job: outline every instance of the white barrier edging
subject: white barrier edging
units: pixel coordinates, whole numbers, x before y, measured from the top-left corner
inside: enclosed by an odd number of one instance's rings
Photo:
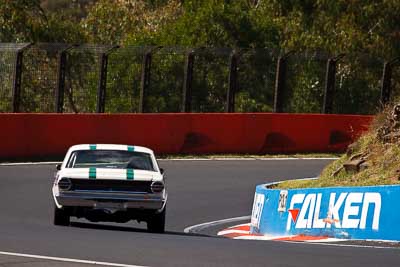
[[[245,158],[190,158],[186,159],[186,158],[164,159],[158,159],[158,161],[248,161],[275,161],[296,160],[335,160],[339,158],[283,158],[249,158],[243,157]],[[63,162],[59,161],[51,161],[47,162],[20,162],[0,163],[0,166],[15,166],[36,165],[43,165],[60,164]]]

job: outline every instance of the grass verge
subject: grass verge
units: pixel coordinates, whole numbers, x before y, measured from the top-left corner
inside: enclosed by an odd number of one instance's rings
[[[400,184],[400,134],[400,123],[393,124],[392,112],[388,108],[376,117],[368,132],[364,135],[356,142],[350,146],[348,152],[332,163],[327,166],[322,172],[319,179],[315,180],[297,181],[287,181],[277,185],[277,188],[305,188],[347,186],[364,186],[385,185]],[[343,164],[355,159],[363,159],[368,167],[355,173],[349,172],[342,168]],[[384,137],[382,137],[382,129],[384,129]]]

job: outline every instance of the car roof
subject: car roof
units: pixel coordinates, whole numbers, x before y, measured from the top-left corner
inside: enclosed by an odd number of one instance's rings
[[[153,150],[150,149],[145,147],[139,146],[130,145],[112,144],[77,144],[79,145],[74,145],[70,147],[69,151],[84,150],[116,150],[131,151],[148,153],[153,154]]]

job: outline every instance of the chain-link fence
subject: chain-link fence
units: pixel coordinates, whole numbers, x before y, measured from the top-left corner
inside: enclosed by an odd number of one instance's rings
[[[8,112],[19,111],[20,90],[21,86],[21,74],[22,68],[23,50],[31,45],[28,43],[20,43],[16,44],[12,43],[0,43],[0,112]]]
[[[228,48],[200,48],[195,50],[194,55],[193,81],[192,98],[192,112],[224,112],[226,103],[226,94],[228,86],[229,70],[229,60],[232,50]]]
[[[182,91],[184,79],[184,70],[186,49],[179,47],[164,47],[162,48],[155,49],[152,57],[150,81],[148,91],[145,98],[147,108],[146,112],[180,112],[182,105]]]
[[[44,43],[31,46],[24,51],[24,55],[22,69],[22,77],[20,97],[20,112],[55,112],[55,100],[58,81],[58,74],[59,54],[68,46],[64,44],[56,44]]]
[[[382,59],[369,57],[368,55],[362,54],[355,54],[353,55],[347,55],[338,61],[337,66],[335,88],[333,111],[334,113],[361,114],[373,114],[377,112],[380,106],[381,79],[384,62]]]
[[[124,113],[137,112],[139,111],[139,107],[142,65],[144,55],[146,51],[146,47],[139,47],[129,46],[117,49],[111,52],[108,57],[107,79],[107,83],[105,95],[105,112],[110,113]]]
[[[265,49],[245,50],[239,51],[237,84],[238,86],[235,98],[235,110],[238,112],[269,112],[273,111],[275,77],[276,75],[276,65],[279,54],[278,52]]]
[[[100,74],[100,67],[101,55],[110,49],[110,46],[92,45],[82,45],[68,50],[65,78],[64,105],[64,112],[85,113],[92,113],[96,112],[98,96],[98,90]]]
[[[309,52],[293,53],[287,57],[286,66],[286,80],[284,90],[283,112],[304,113],[319,113],[322,111],[324,94],[326,70],[326,66],[329,55],[319,52],[315,52],[307,51]]]
[[[4,43],[0,45],[0,112],[11,112],[13,109],[13,94],[14,72],[15,68],[16,54],[19,48],[13,44],[8,44]]]
[[[36,44],[10,44],[0,43],[0,112],[51,112],[84,113],[104,112],[109,113],[164,112],[270,112],[315,113],[325,112],[344,114],[374,114],[386,101],[400,98],[400,63],[396,61],[384,70],[384,64],[391,61],[360,54],[350,54],[335,58],[322,52],[292,52],[287,54],[265,49],[197,48],[169,47],[136,47],[132,46],[118,47],[102,45]]]

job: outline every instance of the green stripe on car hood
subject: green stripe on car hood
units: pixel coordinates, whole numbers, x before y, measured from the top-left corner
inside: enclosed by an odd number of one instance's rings
[[[89,179],[96,179],[96,168],[89,168]]]
[[[134,170],[132,169],[128,169],[126,170],[127,180],[133,180],[134,178]]]

